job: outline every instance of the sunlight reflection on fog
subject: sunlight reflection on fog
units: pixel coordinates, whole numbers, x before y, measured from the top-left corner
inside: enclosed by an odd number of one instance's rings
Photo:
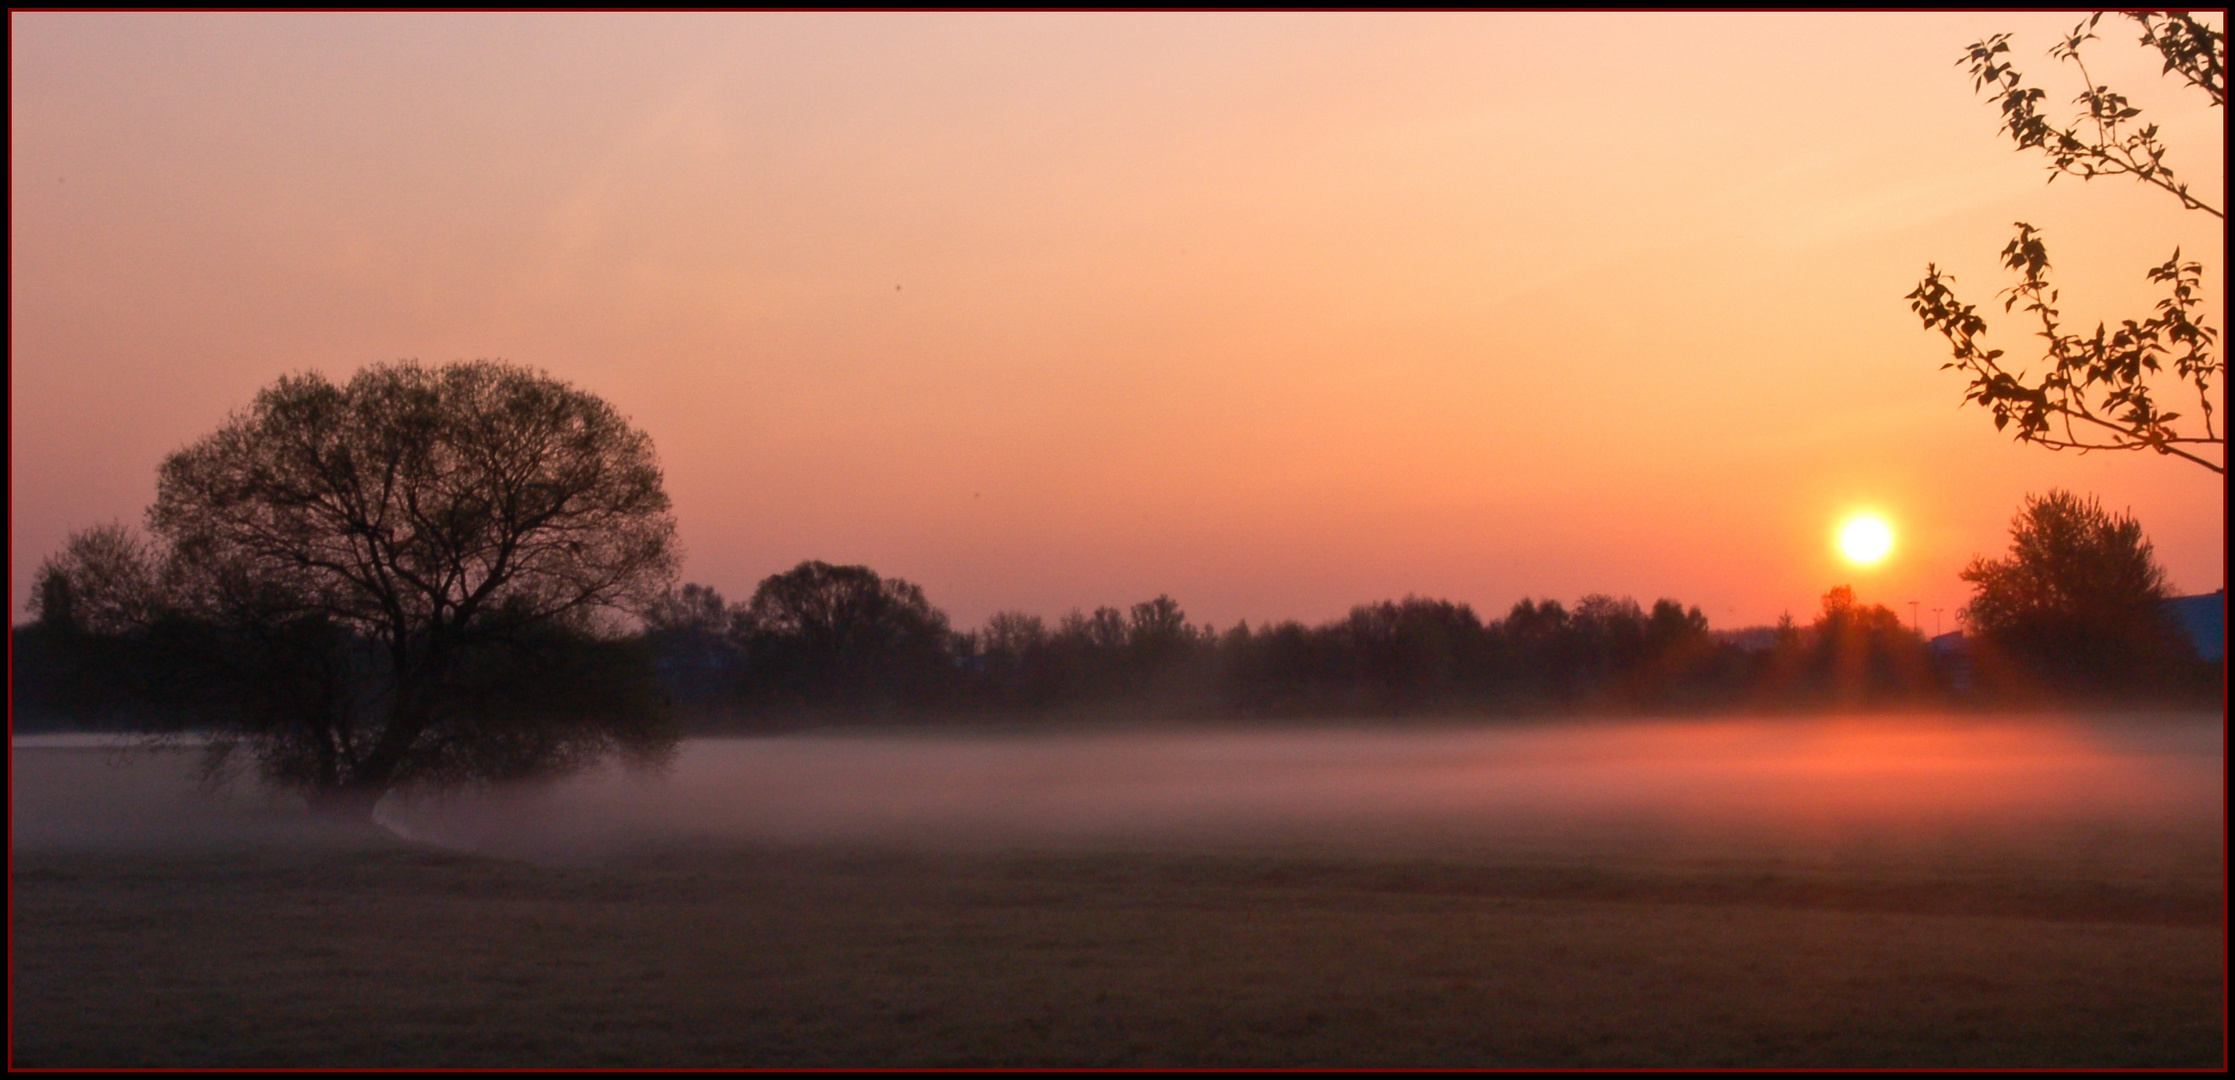
[[[755,843],[981,849],[1102,847],[1588,858],[1610,855],[1794,860],[1817,863],[1954,862],[1985,871],[2001,860],[2082,860],[2104,872],[2194,872],[2201,856],[2216,861],[2224,828],[2224,736],[2219,720],[2099,722],[2010,719],[1861,718],[1531,724],[1469,729],[1287,729],[995,735],[838,734],[687,741],[669,773],[649,776],[611,771],[554,783],[440,797],[390,797],[378,820],[406,836],[488,853],[540,859],[598,858],[665,843]]]

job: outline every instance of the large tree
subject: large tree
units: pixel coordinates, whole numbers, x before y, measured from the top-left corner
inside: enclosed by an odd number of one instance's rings
[[[2029,496],[2011,524],[2011,548],[2003,559],[1976,558],[1959,576],[1975,588],[1965,611],[1968,629],[2051,685],[2111,687],[2138,684],[2163,676],[2185,648],[2164,604],[2171,591],[2138,522],[2130,516],[2109,514],[2096,499],[2055,489],[2042,496]]]
[[[1998,430],[2011,430],[2018,440],[2059,450],[2151,450],[2224,475],[2224,434],[2215,423],[2214,383],[2225,379],[2225,359],[2215,354],[2219,332],[2201,319],[2209,295],[2203,284],[2204,267],[2175,250],[2166,262],[2147,271],[2147,278],[2167,290],[2152,314],[2076,333],[2064,324],[2042,233],[2020,221],[2000,260],[2019,280],[2002,294],[2005,313],[2022,308],[2047,346],[2036,375],[2004,363],[2004,350],[1986,345],[1987,320],[1954,291],[1953,278],[1933,265],[1908,299],[1925,328],[1945,335],[1953,357],[1946,365],[1971,378],[1964,398],[1991,410]],[[2050,53],[2079,69],[2081,115],[2060,125],[2042,113],[2043,89],[2028,86],[2010,59],[2007,34],[1972,43],[1959,63],[1969,64],[1976,89],[1986,90],[2002,113],[2002,129],[2021,150],[2038,150],[2049,158],[2050,178],[2128,176],[2223,224],[2225,212],[2174,174],[2156,124],[2144,123],[2127,97],[2093,81],[2081,54],[2103,18],[2100,12],[2079,24]],[[2217,109],[2225,103],[2225,35],[2183,12],[2128,12],[2142,30],[2139,44],[2163,59],[2163,74],[2177,77]]]
[[[673,581],[676,532],[650,439],[601,399],[534,370],[483,360],[436,368],[409,362],[371,367],[339,385],[314,372],[284,377],[216,431],[164,460],[149,526],[169,546],[165,590],[177,619],[202,628],[199,666],[229,670],[232,685],[293,681],[301,691],[241,719],[234,729],[262,756],[268,774],[308,786],[320,804],[362,815],[395,783],[505,778],[581,763],[610,750],[650,752],[670,743],[641,665],[598,632],[602,614],[642,608]]]

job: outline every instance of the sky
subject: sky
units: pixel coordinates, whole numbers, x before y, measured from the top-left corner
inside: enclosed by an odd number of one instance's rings
[[[1951,272],[2014,359],[2034,345],[1994,299],[2013,221],[2042,229],[2072,323],[2146,316],[2157,297],[2142,274],[2174,251],[2205,263],[2215,327],[2226,259],[2221,223],[2129,180],[2049,182],[2042,158],[2014,150],[1958,60],[1967,44],[1999,31],[2060,118],[2080,79],[2045,53],[2079,15],[1951,14],[806,14],[11,13],[10,605],[17,618],[36,566],[76,527],[142,520],[161,458],[213,430],[283,373],[489,357],[535,366],[606,398],[655,440],[686,553],[682,575],[735,599],[804,559],[860,564],[915,582],[964,629],[1003,609],[1047,615],[1172,595],[1195,621],[1329,620],[1358,603],[1415,594],[1465,602],[1492,618],[1523,597],[1676,597],[1724,628],[1811,617],[1832,585],[1951,630],[1971,558],[2003,553],[2023,496],[2068,487],[2139,518],[2179,593],[2224,586],[2221,478],[2163,456],[2053,453],[2000,436],[1903,300],[1932,262]],[[2089,70],[2161,124],[2175,170],[2224,208],[2224,116],[2162,75],[2122,23],[2088,47]],[[1866,509],[1893,525],[1892,555],[1868,569],[1841,560],[1836,527]]]

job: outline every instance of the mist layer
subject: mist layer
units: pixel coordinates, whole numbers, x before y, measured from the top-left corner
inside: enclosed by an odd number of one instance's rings
[[[1647,859],[1771,861],[1810,865],[1982,872],[2046,862],[2095,872],[2187,875],[2222,860],[2224,735],[2217,721],[1912,718],[1602,723],[1391,732],[1349,728],[1016,735],[820,735],[688,741],[666,772],[634,775],[616,770],[557,782],[441,796],[391,796],[376,818],[404,836],[477,852],[541,860],[601,858],[668,844],[826,845],[944,850],[1101,849],[1282,852],[1552,860]]]

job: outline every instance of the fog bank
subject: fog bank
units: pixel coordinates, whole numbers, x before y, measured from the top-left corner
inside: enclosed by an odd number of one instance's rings
[[[399,836],[468,851],[547,862],[595,861],[678,845],[898,848],[939,851],[1111,850],[1281,853],[1572,862],[1616,859],[1989,874],[2055,865],[2060,875],[2218,876],[2224,835],[2224,731],[2220,717],[2059,719],[1922,717],[1558,723],[1390,731],[1340,727],[1021,734],[814,734],[686,741],[667,771],[635,775],[616,768],[558,781],[442,795],[394,793],[378,807],[376,821]],[[15,739],[11,833],[18,848],[299,841],[321,835],[293,801],[240,783],[215,794],[195,787],[192,754],[117,753],[78,739]]]
[[[1820,864],[1947,863],[1977,870],[2046,859],[2110,872],[2189,873],[2224,832],[2224,736],[2217,719],[2178,721],[1912,718],[1569,723],[1487,728],[1396,731],[1350,728],[985,735],[840,734],[688,741],[666,774],[632,776],[617,770],[561,782],[437,797],[391,797],[377,819],[402,835],[463,849],[537,859],[593,858],[669,843],[883,846],[959,850],[1077,848],[1291,851],[1367,856],[1389,854],[1568,860],[1602,857],[1773,860]]]

